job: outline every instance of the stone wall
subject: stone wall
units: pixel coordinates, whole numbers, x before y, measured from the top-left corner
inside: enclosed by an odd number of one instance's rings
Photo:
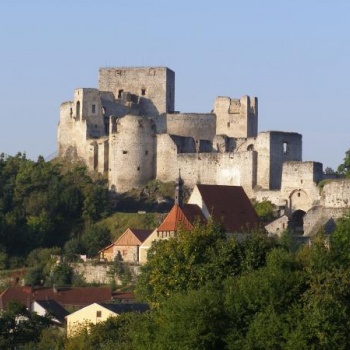
[[[208,140],[212,141],[215,135],[216,129],[216,116],[211,113],[206,114],[194,113],[177,113],[175,114],[167,114],[167,133],[169,134],[190,137],[192,137],[196,140]]]
[[[214,104],[214,113],[216,116],[217,121],[216,128],[216,134],[221,136],[221,134],[236,138],[245,137],[254,137],[257,135],[258,125],[258,100],[254,97],[243,96],[241,99],[232,99],[228,97],[216,97]]]
[[[325,208],[350,208],[350,180],[335,180],[325,184],[322,191],[322,197]]]
[[[109,143],[109,186],[119,192],[125,192],[146,183],[156,177],[156,136],[151,120],[138,116],[128,115],[117,120],[114,128],[114,132],[110,134]]]
[[[121,92],[129,92],[139,97],[141,114],[148,116],[154,116],[168,112],[174,111],[175,103],[175,73],[171,70],[165,67],[121,67],[119,68],[101,68],[99,71],[99,90],[113,92],[116,98],[121,98]]]
[[[73,269],[75,273],[82,275],[87,283],[109,284],[111,280],[111,277],[109,273],[110,267],[112,265],[94,265],[90,263],[78,263],[73,265]]]

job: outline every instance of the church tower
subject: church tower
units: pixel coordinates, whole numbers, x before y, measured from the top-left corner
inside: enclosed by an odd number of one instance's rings
[[[180,170],[179,168],[179,176],[176,184],[175,193],[175,204],[177,204],[181,209],[183,206],[184,192],[183,188],[184,182],[181,177]]]

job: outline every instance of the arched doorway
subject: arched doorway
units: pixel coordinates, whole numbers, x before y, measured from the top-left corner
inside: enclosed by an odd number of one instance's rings
[[[293,233],[302,235],[304,232],[304,217],[306,213],[305,211],[299,209],[294,212],[293,213],[290,218],[289,221],[289,228]]]

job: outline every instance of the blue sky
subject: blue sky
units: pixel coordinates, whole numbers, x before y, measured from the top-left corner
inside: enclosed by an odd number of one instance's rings
[[[0,121],[0,151],[13,156],[19,151],[25,152],[29,158],[36,159],[38,155],[48,156],[56,150],[56,137],[60,103],[72,99],[74,89],[80,87],[97,87],[99,66],[167,66],[176,72],[176,109],[185,112],[211,112],[216,95],[239,98],[243,95],[257,96],[259,100],[259,131],[275,130],[299,132],[303,135],[303,161],[315,160],[335,169],[342,162],[346,150],[350,148],[350,134],[348,130],[350,85],[350,0],[309,0],[183,1],[137,0],[131,1],[93,0],[0,0]]]

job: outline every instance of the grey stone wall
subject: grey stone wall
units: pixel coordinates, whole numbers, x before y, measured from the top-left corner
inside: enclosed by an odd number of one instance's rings
[[[125,192],[146,183],[155,178],[156,172],[156,134],[151,120],[138,116],[128,115],[115,121],[115,126],[110,128],[114,130],[110,135],[109,142],[109,186],[119,192]]]
[[[99,71],[99,90],[113,92],[116,98],[121,98],[121,92],[129,92],[139,97],[140,109],[142,115],[151,116],[156,116],[165,113],[174,111],[175,105],[175,73],[166,67],[119,67],[117,68],[101,68]]]

